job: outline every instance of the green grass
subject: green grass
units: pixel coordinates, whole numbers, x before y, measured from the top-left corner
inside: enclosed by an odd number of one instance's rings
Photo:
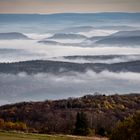
[[[74,136],[60,135],[53,135],[39,134],[23,133],[7,132],[0,132],[0,140],[108,140],[104,138],[86,137],[78,137]]]

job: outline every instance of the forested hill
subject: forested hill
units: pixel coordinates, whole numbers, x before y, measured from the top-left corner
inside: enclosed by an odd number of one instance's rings
[[[85,72],[88,70],[92,70],[96,72],[101,72],[105,70],[111,71],[114,72],[140,72],[140,61],[136,61],[124,62],[110,64],[102,63],[82,63],[84,64],[68,62],[54,61],[36,60],[32,61],[27,61],[11,63],[0,63],[0,73],[7,73],[16,74],[22,72],[26,72],[27,74],[42,73],[50,73],[57,74],[69,72],[73,71],[74,72]]]
[[[1,106],[0,109],[0,118],[4,119],[6,121],[10,121],[14,122],[19,121],[26,123],[29,128],[33,131],[43,133],[62,133],[71,134],[73,133],[74,125],[75,127],[76,116],[78,112],[83,112],[85,113],[88,120],[88,125],[91,130],[95,130],[95,133],[101,135],[106,134],[110,134],[111,130],[119,120],[123,120],[124,118],[129,116],[136,112],[136,111],[140,110],[140,94],[130,94],[128,95],[112,95],[108,96],[104,95],[88,95],[78,98],[72,98],[60,100],[56,100],[52,101],[51,100],[47,100],[43,102],[25,102],[14,104]]]

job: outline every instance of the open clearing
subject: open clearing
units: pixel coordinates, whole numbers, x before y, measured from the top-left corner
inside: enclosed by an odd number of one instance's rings
[[[22,133],[6,132],[0,132],[0,140],[107,140],[107,138],[90,137],[83,137],[77,136],[61,135],[54,135],[38,134],[32,134]]]

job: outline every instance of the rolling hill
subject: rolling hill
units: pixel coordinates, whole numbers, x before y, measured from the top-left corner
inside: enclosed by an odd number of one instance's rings
[[[29,38],[25,35],[21,33],[15,32],[10,32],[8,33],[0,33],[0,40],[9,40],[18,39],[22,39],[27,40],[31,38]]]
[[[98,73],[107,70],[105,71],[118,72],[135,72],[140,73],[140,61],[136,61],[124,62],[110,64],[102,63],[82,63],[84,64],[68,62],[55,61],[36,60],[32,61],[27,61],[11,63],[0,63],[0,73],[7,73],[16,74],[21,72],[25,72],[29,74],[40,73],[46,73],[59,74],[63,74],[69,72],[85,72],[88,70],[92,70]]]
[[[128,45],[128,46],[132,45],[132,46],[136,45],[140,45],[140,31],[138,30],[134,31],[120,31],[109,36],[105,37],[102,39],[97,41],[96,44],[101,44],[116,45]]]

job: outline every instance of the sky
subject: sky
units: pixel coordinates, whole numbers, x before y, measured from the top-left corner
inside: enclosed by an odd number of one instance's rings
[[[41,14],[60,13],[81,13],[108,12],[140,12],[140,0],[0,0],[0,13],[37,13]]]

